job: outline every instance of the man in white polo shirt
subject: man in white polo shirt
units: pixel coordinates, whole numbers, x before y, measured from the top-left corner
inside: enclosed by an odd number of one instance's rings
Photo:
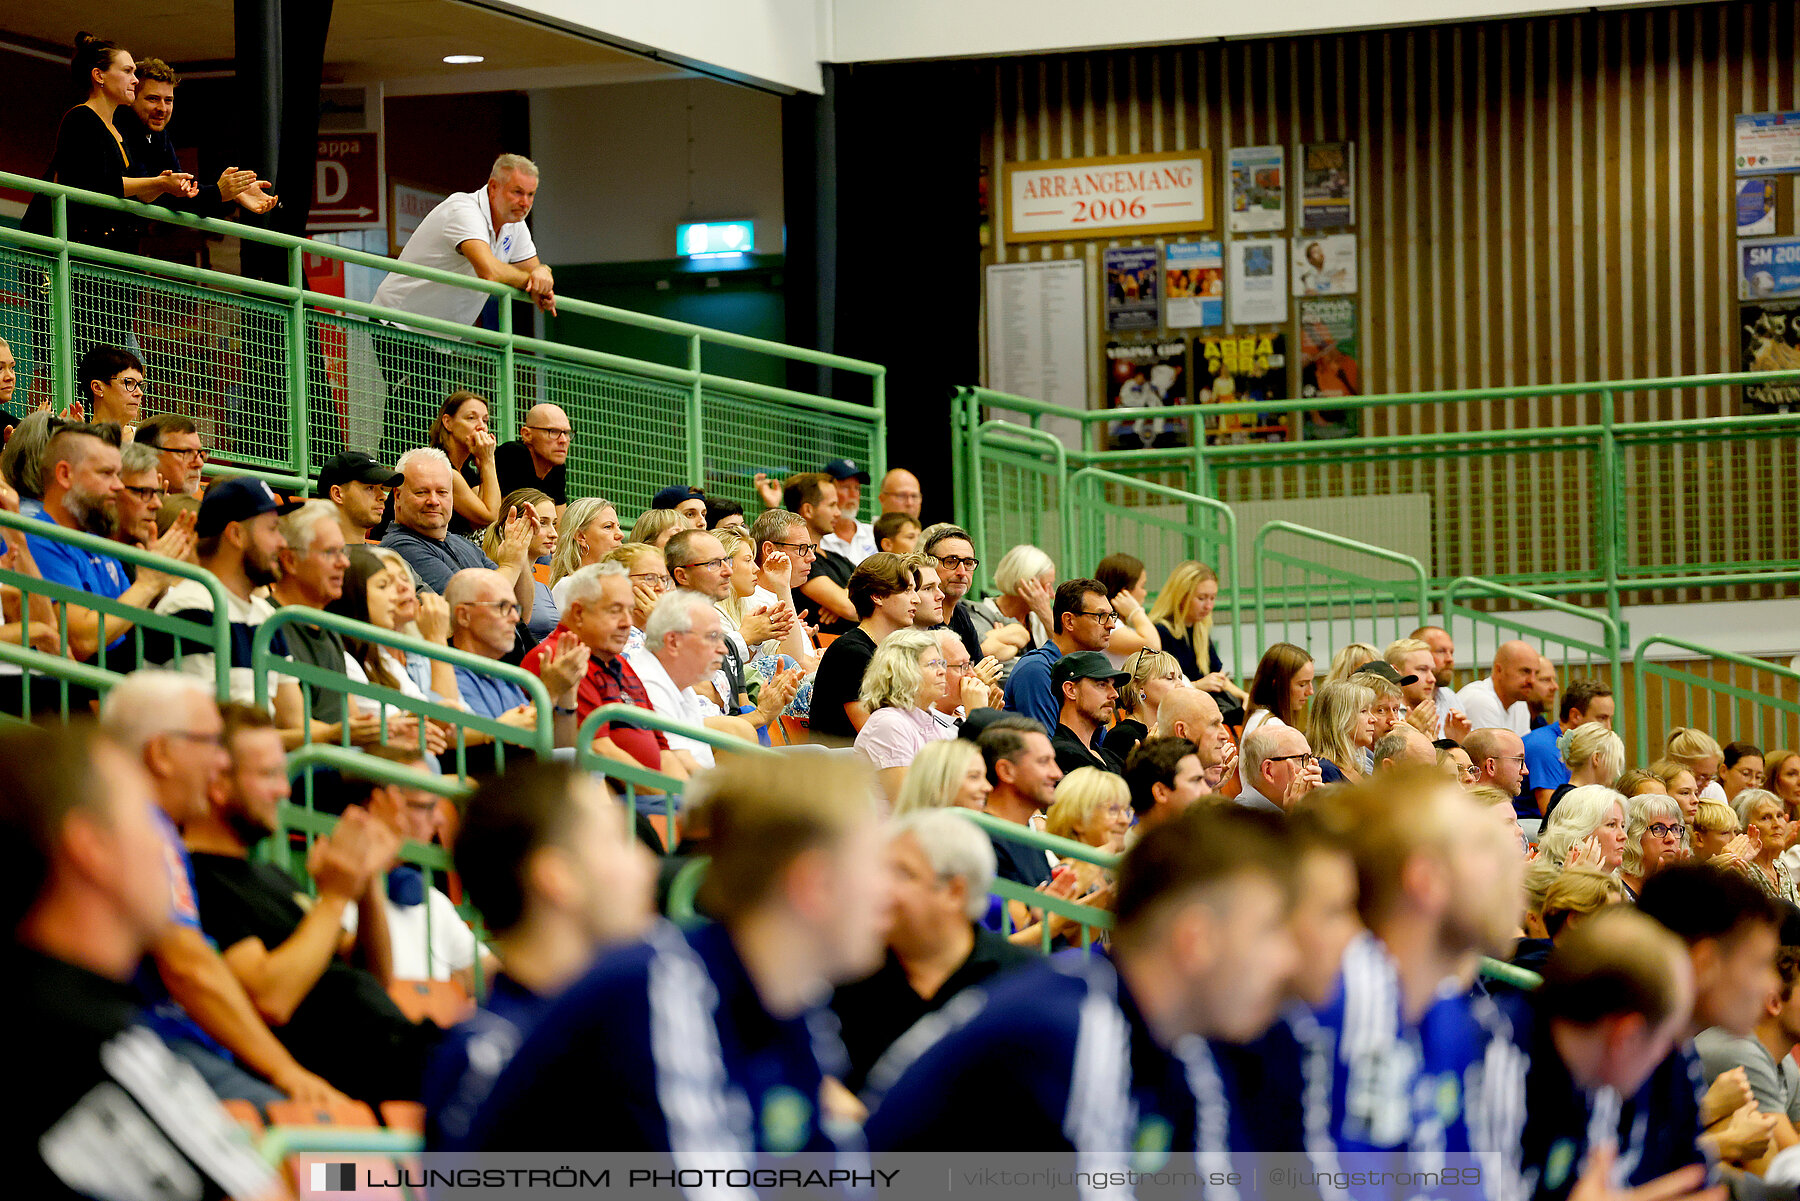
[[[693,686],[709,679],[721,664],[726,645],[719,614],[708,597],[685,589],[669,592],[658,602],[646,625],[645,646],[626,652],[625,658],[642,681],[655,712],[703,727],[720,718],[720,710],[697,695]],[[666,734],[671,749],[688,755],[700,767],[713,767],[713,748],[706,743],[674,733]]]
[[[500,283],[525,291],[540,310],[555,315],[554,279],[549,267],[541,263],[525,221],[532,208],[539,181],[538,167],[523,155],[503,154],[496,160],[486,185],[477,191],[452,194],[430,212],[408,240],[398,259],[403,263]],[[452,390],[473,385],[482,375],[457,380],[453,367],[459,360],[377,325],[373,342],[389,394],[384,434],[384,461],[391,461],[401,451],[417,444],[441,400]],[[373,295],[375,305],[459,324],[475,325],[488,299],[486,293],[390,272]]]

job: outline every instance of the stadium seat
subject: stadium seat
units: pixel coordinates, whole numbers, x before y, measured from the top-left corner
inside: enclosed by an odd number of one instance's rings
[[[428,1021],[447,1029],[466,1019],[474,1007],[472,1001],[462,986],[450,981],[422,980],[394,980],[389,987],[389,996],[406,1017],[415,1022]]]
[[[423,1104],[413,1101],[393,1100],[380,1103],[380,1114],[383,1124],[391,1129],[423,1134],[425,1125],[425,1110]]]
[[[320,1126],[374,1127],[378,1125],[375,1115],[367,1104],[359,1101],[338,1102],[327,1105],[313,1105],[290,1100],[269,1103],[267,1110],[270,1126]]]

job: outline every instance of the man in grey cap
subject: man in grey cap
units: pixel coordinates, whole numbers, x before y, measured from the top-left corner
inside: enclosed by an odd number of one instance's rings
[[[1052,668],[1052,682],[1062,703],[1051,741],[1057,763],[1065,775],[1080,767],[1093,767],[1123,776],[1125,766],[1118,756],[1100,746],[1100,740],[1115,712],[1119,686],[1129,679],[1129,674],[1115,669],[1103,653],[1092,651],[1075,651],[1058,660]]]
[[[839,507],[839,516],[833,531],[820,539],[820,546],[846,558],[856,565],[877,550],[872,524],[860,521],[857,517],[863,485],[870,482],[870,474],[854,459],[834,459],[825,465],[822,472],[836,481]]]
[[[346,546],[367,543],[367,531],[380,523],[390,489],[398,486],[402,478],[398,472],[381,464],[371,456],[361,452],[344,452],[328,460],[320,470],[316,495],[334,505]]]

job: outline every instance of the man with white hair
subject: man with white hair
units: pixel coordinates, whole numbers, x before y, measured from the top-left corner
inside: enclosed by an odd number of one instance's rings
[[[725,717],[695,693],[695,686],[709,679],[718,668],[726,649],[720,614],[708,596],[681,588],[663,595],[646,622],[644,646],[626,652],[624,657],[644,684],[654,712],[695,725],[727,730],[755,743],[754,730],[743,719]],[[666,733],[670,747],[678,758],[686,758],[691,769],[714,766],[714,750],[709,744],[681,734]]]
[[[101,727],[120,748],[140,762],[152,784],[172,903],[171,920],[151,944],[135,982],[147,1023],[179,1057],[191,1063],[219,1096],[264,1105],[287,1096],[314,1104],[342,1098],[327,1082],[302,1067],[272,1033],[245,990],[203,933],[190,861],[179,828],[206,812],[210,790],[230,764],[221,742],[223,722],[208,685],[192,676],[168,671],[141,670],[128,675],[110,690],[101,707]]]
[[[934,808],[897,818],[887,826],[887,858],[893,893],[885,963],[872,976],[837,988],[830,1005],[839,1018],[850,1068],[842,1083],[859,1092],[870,1070],[893,1043],[925,1015],[939,1011],[958,994],[1007,971],[1034,963],[1038,956],[982,925],[996,868],[991,840],[972,822],[951,810]]]
[[[507,519],[498,562],[487,557],[473,542],[449,534],[453,492],[452,469],[447,455],[435,448],[418,448],[401,455],[396,470],[402,481],[394,492],[394,523],[382,540],[382,546],[399,554],[423,582],[427,591],[443,594],[452,576],[463,570],[480,567],[497,571],[504,577],[519,605],[518,623],[523,625],[530,617],[535,588],[527,557],[536,514],[529,506]]]
[[[1318,760],[1302,731],[1281,723],[1267,721],[1245,738],[1241,751],[1244,785],[1235,799],[1238,804],[1249,808],[1286,813],[1301,797],[1322,783]]]
[[[1436,765],[1436,749],[1425,735],[1409,724],[1402,722],[1376,741],[1372,749],[1372,760],[1374,773],[1385,774],[1397,768],[1408,766],[1431,768]]]

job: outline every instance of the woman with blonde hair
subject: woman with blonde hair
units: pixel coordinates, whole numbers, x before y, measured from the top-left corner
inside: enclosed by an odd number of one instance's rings
[[[1557,741],[1558,753],[1570,774],[1569,781],[1554,790],[1544,810],[1546,822],[1553,813],[1562,797],[1574,788],[1590,785],[1605,785],[1610,788],[1625,769],[1625,750],[1621,739],[1612,730],[1597,722],[1589,722],[1564,732]]]
[[[854,751],[875,768],[886,797],[897,798],[916,754],[930,741],[957,737],[954,729],[934,719],[928,711],[943,696],[947,682],[946,663],[936,634],[909,628],[888,636],[877,649],[862,680],[859,699],[869,715],[854,740]]]
[[[644,512],[634,524],[627,541],[633,543],[643,543],[660,551],[674,533],[690,527],[686,518],[674,509],[651,509]]]
[[[937,808],[964,808],[982,812],[991,788],[984,760],[975,743],[963,738],[933,740],[917,752],[895,799],[892,816],[899,817],[914,812]]]
[[[1105,748],[1122,759],[1157,726],[1160,705],[1171,690],[1186,686],[1179,663],[1168,653],[1146,648],[1125,659],[1123,670],[1130,676],[1119,690],[1115,724],[1107,731],[1104,741]]]
[[[1770,896],[1793,905],[1800,905],[1800,893],[1796,892],[1794,876],[1780,858],[1787,845],[1788,825],[1780,798],[1765,789],[1747,788],[1739,792],[1732,805],[1734,813],[1746,834],[1752,835],[1752,848],[1756,853],[1750,858],[1748,875]]]
[[[1348,680],[1324,685],[1314,696],[1306,733],[1314,754],[1318,755],[1323,783],[1329,784],[1341,781],[1358,782],[1364,777],[1360,767],[1362,751],[1373,747],[1375,692],[1361,683]]]
[[[1684,820],[1692,830],[1699,801],[1699,786],[1692,770],[1684,764],[1671,759],[1662,759],[1650,765],[1649,772],[1662,782],[1668,795],[1675,799],[1682,809]]]
[[[1692,772],[1701,797],[1723,802],[1727,799],[1718,778],[1722,767],[1723,751],[1718,742],[1707,732],[1688,727],[1676,727],[1671,730],[1665,745],[1665,757],[1682,764]]]
[[[1190,559],[1176,566],[1167,577],[1149,614],[1161,650],[1174,656],[1191,683],[1214,696],[1228,725],[1237,725],[1242,721],[1243,705],[1248,696],[1227,675],[1211,637],[1214,609],[1219,593],[1218,577],[1210,565]]]
[[[1622,773],[1611,786],[1629,799],[1642,795],[1668,796],[1667,786],[1648,768],[1631,768]]]
[[[507,515],[529,509],[536,518],[526,559],[527,570],[541,558],[554,553],[558,536],[554,501],[543,491],[533,488],[519,488],[502,498],[495,520],[487,526],[482,536],[482,549],[489,558],[497,560],[504,534]],[[533,576],[534,600],[526,625],[534,643],[542,641],[554,632],[559,622],[560,610],[547,584]]]
[[[1605,785],[1584,785],[1565,794],[1554,815],[1545,822],[1539,840],[1539,854],[1562,866],[1582,866],[1616,874],[1623,862],[1626,840],[1625,798]]]
[[[816,675],[807,673],[798,660],[782,653],[781,637],[772,636],[752,645],[746,638],[744,629],[745,601],[758,590],[758,573],[754,557],[755,545],[744,531],[726,525],[712,531],[732,563],[728,594],[714,604],[721,614],[723,631],[746,666],[747,678],[754,675],[757,689],[767,685],[784,671],[801,671],[802,675],[794,697],[783,711],[784,715],[805,719],[810,712],[811,697]],[[784,615],[770,613],[768,630],[773,635],[785,630],[790,637],[798,622],[790,613]]]
[[[632,541],[623,544],[605,556],[602,561],[619,563],[627,569],[633,592],[632,628],[628,636],[626,651],[637,649],[645,644],[644,631],[651,613],[664,594],[672,590],[674,585],[661,550],[648,544]],[[673,509],[656,512],[673,513]]]
[[[1665,794],[1653,794],[1628,798],[1626,840],[1619,878],[1634,904],[1646,878],[1684,856],[1686,832],[1679,804]]]
[[[1351,643],[1338,651],[1333,657],[1324,679],[1320,685],[1345,681],[1368,664],[1382,658],[1380,652],[1371,645],[1359,643]]]
[[[557,525],[556,549],[551,558],[551,596],[559,611],[564,603],[566,588],[565,580],[580,568],[600,562],[625,541],[615,506],[605,498],[580,498],[568,503]]]
[[[1079,767],[1067,775],[1056,785],[1053,802],[1046,814],[1047,833],[1112,853],[1119,852],[1130,827],[1131,811],[1129,789],[1124,778],[1114,773],[1091,767]],[[1079,891],[1088,892],[1105,882],[1105,871],[1098,865],[1078,860],[1066,860],[1076,873]]]

